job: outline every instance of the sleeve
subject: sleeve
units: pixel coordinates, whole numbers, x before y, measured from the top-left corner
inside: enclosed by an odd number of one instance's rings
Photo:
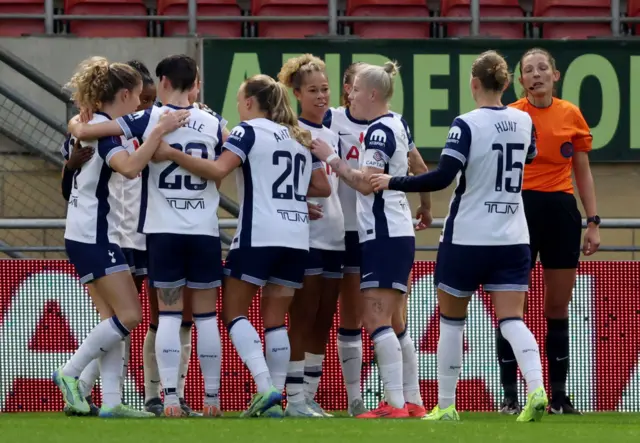
[[[452,156],[446,155],[442,155],[438,165],[435,169],[426,173],[415,176],[393,177],[389,183],[389,189],[406,192],[434,192],[444,189],[451,184],[460,170],[462,169],[463,165],[459,160]]]
[[[396,146],[395,135],[389,127],[381,123],[375,123],[367,129],[364,139],[365,152],[364,153],[364,166],[379,169],[385,169],[396,150]]]
[[[416,146],[409,126],[407,122],[404,118],[404,117],[400,116],[400,119],[402,123],[407,135],[407,139],[409,147],[409,151],[410,151],[416,148]]]
[[[322,121],[323,126],[324,126],[330,129],[331,128],[332,120],[332,113],[331,109],[328,109],[325,114],[323,118],[323,123]]]
[[[311,154],[312,164],[312,171],[317,170],[315,169],[320,169],[324,168],[324,166],[321,160],[320,160],[313,154]]]
[[[65,167],[63,173],[61,184],[61,189],[63,197],[65,201],[69,201],[73,185],[73,180],[74,172]]]
[[[131,139],[135,137],[142,137],[149,124],[151,115],[154,108],[151,108],[121,117],[117,118],[116,121],[121,128],[126,139]]]
[[[98,140],[98,153],[105,163],[110,166],[110,161],[113,156],[119,152],[127,150],[122,146],[120,137],[113,136],[111,137],[105,137]]]
[[[531,164],[536,156],[537,156],[537,150],[536,143],[537,135],[535,127],[532,122],[531,135],[531,139],[530,144],[528,149],[525,163],[527,164]]]
[[[471,131],[467,123],[461,118],[457,117],[453,122],[450,129],[446,143],[441,155],[453,157],[457,159],[464,166],[468,158],[472,138]]]
[[[245,162],[255,142],[255,130],[248,124],[244,122],[232,129],[227,140],[222,146],[222,150],[228,150],[234,153],[240,157],[243,163]]]
[[[208,112],[214,117],[215,117],[218,122],[218,129],[216,135],[218,142],[214,149],[215,153],[216,160],[222,152],[222,148],[223,144],[222,137],[223,139],[222,133],[228,122],[223,117],[208,108],[206,108],[210,110],[204,112]]]
[[[590,129],[580,110],[576,107],[573,108],[574,116],[575,134],[573,135],[572,140],[573,145],[576,152],[590,152],[592,149],[592,134]]]
[[[74,144],[74,141],[70,135],[68,135],[66,139],[63,143],[60,148],[60,151],[63,157],[67,162],[71,153],[71,150]]]

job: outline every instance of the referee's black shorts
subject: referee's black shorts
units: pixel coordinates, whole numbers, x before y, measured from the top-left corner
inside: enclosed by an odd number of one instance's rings
[[[534,266],[539,253],[541,262],[544,269],[569,269],[578,267],[581,248],[581,238],[582,220],[574,195],[563,192],[545,192],[529,190],[524,190],[522,196],[530,237],[530,247],[532,256],[531,265]]]

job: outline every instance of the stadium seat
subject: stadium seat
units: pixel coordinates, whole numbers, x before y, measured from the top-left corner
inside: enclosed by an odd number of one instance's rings
[[[480,17],[524,17],[524,12],[520,6],[518,0],[480,0]],[[480,36],[500,37],[515,39],[523,38],[525,34],[523,23],[480,23]],[[441,16],[446,17],[470,17],[470,0],[441,0]],[[469,36],[470,32],[470,23],[446,23],[447,37],[460,37]]]
[[[610,0],[535,0],[534,7],[534,16],[545,17],[610,17],[611,11]],[[560,39],[565,38],[582,39],[590,37],[600,37],[611,36],[611,25],[608,23],[579,23],[563,22],[561,23],[545,23],[541,25],[542,29],[542,37],[549,39]]]
[[[328,16],[328,4],[327,0],[252,0],[252,15],[257,16]],[[324,22],[257,22],[258,37],[297,38],[303,38],[308,36],[321,35],[326,35],[328,32],[328,23]]]
[[[347,16],[360,17],[373,16],[404,17],[429,17],[429,11],[424,0],[348,0],[347,7]],[[404,22],[352,22],[352,33],[364,38],[428,38],[430,34],[430,23]]]
[[[17,37],[25,35],[33,35],[44,34],[45,28],[43,19],[0,19],[0,36],[5,37]],[[0,0],[0,13],[7,14],[21,13],[24,14],[44,14],[44,0]]]
[[[69,32],[74,35],[80,37],[147,37],[148,22],[143,20],[134,21],[92,20],[69,20]],[[142,16],[147,16],[147,9],[143,0],[65,0],[65,13],[76,15],[107,15]]]
[[[627,0],[627,17],[640,17],[640,0]],[[633,31],[636,36],[640,35],[640,24],[629,24],[629,26]]]
[[[210,16],[241,16],[241,10],[235,0],[199,0],[197,3],[197,17]],[[242,22],[198,22],[197,27],[197,34],[205,36],[214,36],[221,37],[238,38],[242,36]],[[187,15],[188,11],[188,0],[158,0],[158,15]],[[164,36],[188,35],[188,22],[184,21],[168,21],[164,23]]]

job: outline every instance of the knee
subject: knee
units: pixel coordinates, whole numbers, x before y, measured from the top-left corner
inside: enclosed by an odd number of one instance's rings
[[[119,314],[117,316],[121,324],[127,328],[130,331],[136,328],[142,321],[142,313],[140,307],[129,309],[127,311]]]
[[[569,314],[569,301],[567,300],[556,298],[558,297],[546,296],[544,306],[544,311],[545,317],[555,319],[561,319],[568,318]]]

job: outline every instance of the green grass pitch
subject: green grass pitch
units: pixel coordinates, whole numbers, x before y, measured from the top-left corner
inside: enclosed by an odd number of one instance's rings
[[[161,419],[131,420],[67,417],[60,413],[33,413],[11,414],[0,414],[0,442],[49,443],[162,443],[166,442],[191,443],[209,442],[231,443],[235,442],[258,443],[314,443],[319,442],[342,443],[408,443],[412,442],[455,443],[459,442],[562,443],[627,443],[640,442],[640,414],[620,413],[600,413],[581,416],[545,416],[541,423],[515,423],[515,417],[502,416],[496,413],[461,413],[461,422],[427,422],[415,419],[395,420],[357,420],[341,416],[331,419],[239,419],[229,414],[223,419]]]

